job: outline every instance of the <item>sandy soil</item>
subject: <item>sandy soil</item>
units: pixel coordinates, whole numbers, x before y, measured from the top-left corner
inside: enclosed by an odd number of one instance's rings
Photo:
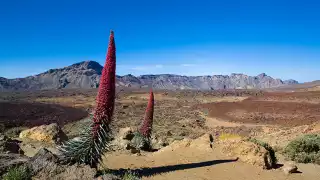
[[[228,120],[236,122],[250,123],[261,124],[267,124],[287,126],[296,126],[315,123],[316,122],[320,122],[320,104],[301,103],[291,102],[264,101],[255,101],[249,99],[239,102],[235,102],[231,103],[227,102],[211,103],[202,105],[203,108],[209,109],[209,116]]]
[[[111,169],[116,170],[122,168],[126,169],[137,170],[143,175],[142,179],[149,180],[164,180],[168,179],[187,180],[210,180],[214,179],[221,180],[318,180],[320,176],[320,166],[309,164],[298,164],[299,169],[304,173],[297,174],[285,175],[281,169],[271,170],[263,170],[259,167],[243,163],[239,161],[235,161],[235,158],[226,157],[226,156],[222,154],[219,148],[214,146],[212,150],[194,147],[188,147],[182,147],[172,150],[169,149],[141,156],[130,155],[125,153],[118,152],[115,154],[106,155],[104,162],[105,166]]]

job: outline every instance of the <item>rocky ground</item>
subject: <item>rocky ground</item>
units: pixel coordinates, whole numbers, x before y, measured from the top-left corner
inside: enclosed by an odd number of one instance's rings
[[[303,134],[320,133],[320,105],[319,101],[320,95],[317,91],[312,92],[282,93],[264,93],[260,91],[210,91],[206,92],[192,91],[155,91],[155,109],[153,129],[153,146],[160,151],[154,152],[138,152],[128,149],[128,144],[131,140],[126,139],[124,134],[135,130],[141,123],[147,103],[148,95],[145,91],[117,91],[116,108],[112,126],[115,139],[112,143],[113,151],[107,153],[100,170],[108,169],[108,173],[118,174],[132,172],[143,179],[257,179],[261,180],[278,179],[290,179],[294,180],[311,179],[319,179],[320,166],[310,164],[296,164],[298,169],[301,173],[286,175],[296,166],[286,162],[281,153],[282,148],[291,140]],[[26,163],[35,166],[37,157],[50,159],[42,161],[47,162],[34,173],[34,179],[84,179],[84,174],[91,180],[97,171],[86,166],[61,166],[56,164],[54,156],[59,153],[56,148],[58,144],[68,138],[73,138],[79,136],[79,130],[90,123],[89,115],[94,106],[95,92],[92,90],[84,91],[59,90],[57,91],[45,91],[18,93],[1,93],[0,98],[0,119],[2,139],[0,145],[3,149],[0,153],[4,163],[0,163],[0,167],[3,171],[16,164]],[[285,166],[270,170],[266,170],[268,162],[263,158],[269,154],[264,148],[246,140],[250,137],[258,139],[268,143],[274,148],[280,160],[279,164],[285,164]],[[47,169],[47,164],[51,164],[54,169]],[[39,126],[44,124],[51,126]],[[107,179],[106,175],[101,177]],[[3,164],[7,164],[6,169]]]

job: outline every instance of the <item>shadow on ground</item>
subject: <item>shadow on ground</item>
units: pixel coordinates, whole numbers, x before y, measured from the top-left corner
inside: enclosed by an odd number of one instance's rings
[[[224,163],[228,163],[235,162],[239,159],[229,159],[227,160],[216,160],[200,162],[196,163],[182,164],[173,165],[154,167],[150,168],[132,169],[117,169],[119,170],[109,169],[106,172],[106,173],[113,174],[117,176],[124,176],[124,174],[130,172],[140,177],[147,176],[153,176],[158,174],[165,173],[182,170],[197,168],[215,165]]]

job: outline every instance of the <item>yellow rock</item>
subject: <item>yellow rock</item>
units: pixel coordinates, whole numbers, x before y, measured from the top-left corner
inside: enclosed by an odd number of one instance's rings
[[[22,131],[19,135],[19,138],[25,139],[29,139],[37,141],[45,142],[50,143],[59,143],[67,139],[67,137],[63,132],[59,126],[55,123],[53,123],[53,124],[34,127],[33,128]]]

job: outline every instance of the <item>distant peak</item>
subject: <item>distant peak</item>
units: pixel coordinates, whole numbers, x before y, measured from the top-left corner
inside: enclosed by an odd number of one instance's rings
[[[77,63],[74,64],[69,67],[76,68],[82,68],[86,69],[101,70],[103,68],[98,62],[89,60],[88,61],[84,61]]]
[[[282,81],[286,84],[298,84],[299,82],[295,80],[291,79],[286,80]]]
[[[260,78],[262,78],[267,76],[267,74],[266,73],[262,73],[257,76]]]
[[[43,73],[45,74],[49,74],[56,73],[62,71],[71,71],[69,70],[76,71],[80,71],[78,72],[85,71],[92,71],[92,70],[96,72],[96,73],[100,75],[103,68],[98,62],[94,61],[81,61],[83,62],[76,63],[66,67],[57,69],[50,69],[47,71]]]
[[[89,66],[96,65],[100,65],[98,62],[90,60],[86,60],[88,61],[84,61],[77,63],[70,65],[72,66]]]
[[[231,76],[242,76],[246,74],[240,73],[231,73]]]

